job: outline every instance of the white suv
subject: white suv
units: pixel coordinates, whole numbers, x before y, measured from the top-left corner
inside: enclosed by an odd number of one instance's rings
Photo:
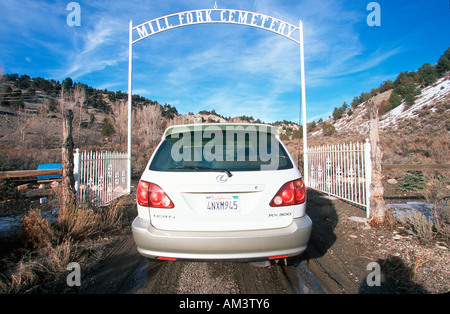
[[[169,127],[165,132],[162,140],[152,156],[140,180],[137,191],[137,205],[138,215],[132,224],[133,235],[139,252],[146,257],[164,260],[237,260],[241,261],[279,259],[297,255],[305,251],[313,223],[305,213],[306,191],[300,172],[277,134],[277,129],[271,126],[258,124],[194,124]]]

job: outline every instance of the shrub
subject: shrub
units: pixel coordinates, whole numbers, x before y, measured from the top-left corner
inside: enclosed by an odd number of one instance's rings
[[[444,55],[442,55],[439,59],[437,64],[436,67],[437,75],[441,76],[445,74],[446,72],[450,70],[450,60]]]
[[[324,123],[324,125],[322,127],[322,131],[324,136],[330,136],[337,132],[336,131],[335,127],[333,125]]]
[[[312,123],[311,121],[311,123],[307,125],[307,132],[311,132],[316,128],[316,124],[314,120]]]
[[[355,108],[360,104],[359,99],[357,96],[355,96],[352,101],[351,106],[353,108]]]
[[[40,209],[30,209],[27,215],[21,219],[21,229],[20,234],[23,239],[28,243],[32,245],[34,249],[43,247],[55,240],[55,234],[52,228],[48,219],[42,217]]]
[[[431,66],[431,64],[427,63],[426,63],[420,68],[419,68],[418,72],[421,84],[425,86],[428,86],[432,84],[436,81],[437,77],[437,73],[435,67]]]
[[[64,206],[59,212],[56,221],[52,223],[44,217],[39,209],[32,209],[21,219],[21,236],[27,243],[33,245],[30,251],[26,250],[18,263],[8,269],[5,274],[0,274],[0,293],[18,293],[26,291],[37,284],[48,282],[58,283],[62,278],[69,262],[75,260],[83,263],[83,245],[79,248],[77,241],[100,234],[104,231],[121,229],[122,223],[122,200],[111,202],[110,206],[94,210],[88,206]]]
[[[101,132],[101,134],[104,136],[109,136],[115,133],[114,127],[113,126],[110,120],[111,119],[105,118],[104,117]]]
[[[424,176],[423,172],[421,171],[407,171],[407,174],[402,177],[401,181],[403,182],[399,184],[399,185],[402,191],[416,191],[421,190],[425,187]]]
[[[392,94],[402,95],[401,96],[407,105],[412,106],[415,101],[415,96],[420,95],[422,91],[416,86],[416,82],[420,82],[420,78],[419,74],[412,72],[409,73],[405,72],[401,72],[398,77],[394,84],[396,85]],[[394,101],[389,99],[394,108],[398,102]]]
[[[383,100],[381,103],[379,110],[379,116],[381,116],[390,111],[393,107],[389,101],[390,100]]]
[[[391,109],[398,107],[402,102],[402,100],[401,96],[394,92],[392,92],[390,97],[389,100],[390,103],[392,108]]]
[[[434,222],[421,212],[416,210],[414,210],[410,213],[399,217],[399,221],[409,230],[409,233],[414,234],[423,242],[428,242],[432,240],[434,235],[433,228]]]
[[[99,214],[95,212],[86,205],[79,207],[75,205],[69,206],[62,206],[58,214],[57,223],[56,221],[55,227],[58,231],[61,237],[68,237],[72,238],[76,240],[83,240],[91,236],[99,233],[100,229],[100,218]]]
[[[23,256],[17,266],[9,270],[7,276],[2,274],[0,277],[0,293],[20,293],[28,290],[35,285],[43,281],[51,281],[53,286],[65,274],[68,263],[72,260],[82,261],[83,257],[77,256],[77,249],[71,239],[67,239],[57,245],[53,245],[49,243],[36,254],[33,255],[29,254]]]
[[[407,93],[404,97],[405,104],[409,107],[413,105],[415,102],[415,95],[412,93]]]
[[[399,217],[399,222],[407,228],[407,232],[416,236],[417,236],[420,241],[424,243],[428,243],[436,238],[440,238],[448,241],[450,234],[450,229],[449,225],[442,222],[439,218],[435,217],[430,217],[433,215],[426,214],[418,210],[414,210],[409,213],[405,215]]]
[[[392,81],[388,80],[382,83],[378,89],[379,89],[380,93],[382,93],[390,89],[393,89],[394,87],[394,83]]]

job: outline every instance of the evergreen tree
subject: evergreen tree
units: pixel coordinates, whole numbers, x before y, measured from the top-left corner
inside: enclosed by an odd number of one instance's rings
[[[69,77],[67,77],[67,78],[63,80],[62,85],[63,89],[67,91],[71,88],[72,88],[73,84],[73,80]]]
[[[110,120],[110,119],[105,117],[102,122],[103,122],[102,126],[101,133],[103,136],[109,136],[115,133],[114,127],[113,126]]]
[[[353,99],[351,105],[353,109],[354,107],[354,109],[360,104],[359,99],[356,95]]]
[[[400,95],[394,92],[392,92],[390,97],[389,99],[390,105],[391,103],[392,108],[394,108],[398,106],[402,103],[402,99]]]
[[[425,86],[428,86],[432,84],[436,81],[437,77],[436,69],[428,63],[426,63],[420,68],[419,68],[418,72],[421,84]]]
[[[437,64],[436,67],[436,71],[438,76],[442,76],[444,74],[448,71],[450,71],[450,59],[448,58],[444,55],[442,55],[439,59]]]

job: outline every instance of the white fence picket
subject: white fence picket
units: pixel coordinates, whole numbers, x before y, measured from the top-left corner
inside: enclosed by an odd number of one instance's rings
[[[92,152],[94,151],[80,153],[79,148],[74,155],[74,175],[76,182],[75,186],[79,203],[89,202],[97,206],[102,206],[107,204],[111,201],[127,193],[127,164],[128,158],[126,153],[110,152]]]
[[[328,145],[309,147],[307,152],[308,156],[308,166],[309,188],[314,189],[365,207],[367,208],[367,218],[370,212],[369,203],[369,187],[371,174],[370,145],[367,139],[365,144],[359,143],[348,143],[333,145]]]

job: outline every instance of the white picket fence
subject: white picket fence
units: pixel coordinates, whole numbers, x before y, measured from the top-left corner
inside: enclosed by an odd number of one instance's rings
[[[112,152],[103,152],[85,151],[81,153],[78,148],[74,156],[74,167],[75,187],[79,203],[90,203],[96,206],[103,206],[107,204],[111,201],[127,193],[127,183],[128,178],[127,171],[127,163],[128,159],[126,153]]]
[[[326,145],[313,147],[309,147],[307,152],[308,156],[308,187],[328,194],[356,204],[366,208],[367,218],[370,214],[369,200],[371,176],[370,145],[367,138],[366,143],[348,143],[332,145]]]

